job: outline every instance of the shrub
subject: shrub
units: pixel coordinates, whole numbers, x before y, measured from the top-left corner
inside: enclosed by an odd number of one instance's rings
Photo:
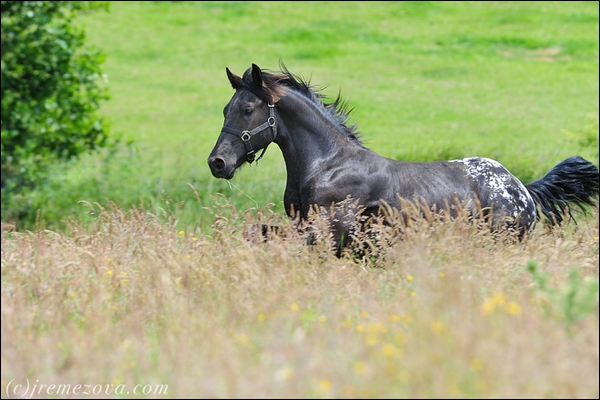
[[[84,47],[85,32],[72,23],[77,13],[107,7],[106,2],[36,1],[1,1],[1,31],[1,166],[2,220],[34,219],[35,214],[29,193],[44,181],[49,166],[56,161],[73,158],[92,149],[109,145],[107,122],[96,113],[100,102],[108,98],[105,78],[101,70],[104,56],[98,50]]]

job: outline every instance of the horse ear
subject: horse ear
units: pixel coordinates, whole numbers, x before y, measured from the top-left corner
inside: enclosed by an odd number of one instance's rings
[[[263,86],[263,81],[262,72],[260,68],[256,64],[252,64],[252,75],[253,83],[259,86]]]
[[[226,70],[228,78],[233,88],[234,89],[238,89],[242,87],[242,78],[234,74],[226,67]]]

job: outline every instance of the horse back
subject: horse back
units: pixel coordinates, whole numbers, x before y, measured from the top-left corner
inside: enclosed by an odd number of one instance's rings
[[[378,192],[383,185],[388,187],[378,200],[384,200],[393,207],[401,208],[404,199],[433,210],[446,210],[451,211],[460,208],[474,215],[481,213],[492,216],[492,224],[496,225],[504,221],[528,229],[535,223],[536,217],[535,203],[525,186],[499,162],[486,158],[473,157],[454,160],[435,162],[404,162],[389,160],[386,167],[379,176],[371,176],[368,181]],[[381,183],[387,182],[386,186]]]

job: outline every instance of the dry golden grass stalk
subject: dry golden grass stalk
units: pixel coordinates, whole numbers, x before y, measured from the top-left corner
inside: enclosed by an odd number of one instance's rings
[[[502,239],[461,217],[453,221],[433,216],[385,226],[374,224],[371,231],[355,234],[362,250],[334,257],[326,234],[309,247],[289,222],[268,209],[240,212],[223,201],[214,206],[215,220],[211,230],[178,230],[175,219],[167,222],[142,209],[102,209],[94,226],[71,225],[69,234],[49,231],[17,232],[2,224],[2,290],[1,327],[3,392],[26,380],[43,384],[84,384],[133,390],[136,385],[167,385],[167,394],[159,393],[160,397],[501,397],[598,397],[599,364],[598,267],[598,216],[549,231],[541,227],[523,241]],[[243,234],[248,224],[279,225],[283,234],[268,241],[248,241]],[[42,393],[33,397],[53,397]]]

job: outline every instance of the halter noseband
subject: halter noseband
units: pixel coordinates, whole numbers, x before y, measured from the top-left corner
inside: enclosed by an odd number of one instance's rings
[[[251,137],[265,130],[270,127],[273,133],[273,142],[277,136],[277,130],[274,112],[274,104],[268,103],[269,111],[269,116],[266,122],[255,128],[250,131],[247,130],[239,131],[224,125],[221,131],[240,137],[246,147],[247,153],[247,160],[250,164],[255,161],[255,152],[252,146],[251,141]],[[256,162],[263,156],[269,144],[266,144]]]

